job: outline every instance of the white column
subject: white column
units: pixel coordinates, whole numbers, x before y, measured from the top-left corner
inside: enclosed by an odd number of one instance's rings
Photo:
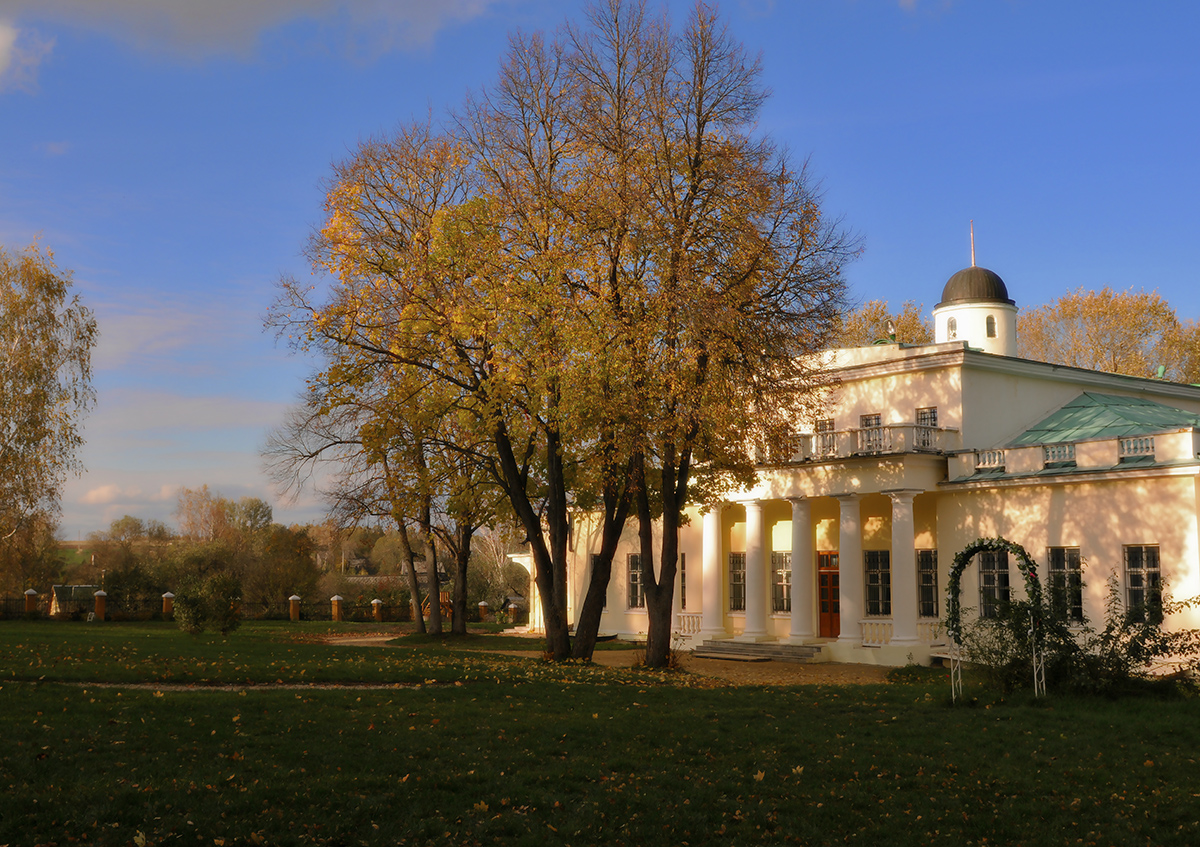
[[[702,597],[701,638],[718,638],[726,636],[724,625],[724,610],[721,603],[723,570],[722,565],[724,540],[721,516],[723,505],[718,503],[711,505],[703,517],[702,584]]]
[[[862,645],[860,620],[864,609],[864,583],[861,526],[860,494],[846,494],[837,496],[840,504],[839,543],[840,634],[838,639],[840,643]]]
[[[919,490],[886,491],[892,502],[891,553],[891,600],[893,627],[892,643],[910,643],[918,641],[917,622],[917,587],[913,499]]]
[[[791,611],[789,639],[792,643],[801,643],[814,637],[815,580],[810,501],[805,498],[791,498],[792,514],[791,579]]]
[[[762,501],[747,501],[745,505],[746,517],[745,531],[746,537],[746,580],[745,625],[741,638],[745,640],[760,641],[768,639],[766,626],[768,589],[766,541]]]

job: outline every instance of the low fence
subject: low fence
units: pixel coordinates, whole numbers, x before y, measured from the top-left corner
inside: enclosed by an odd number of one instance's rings
[[[0,597],[0,620],[29,619],[86,620],[96,612],[95,600],[72,599],[59,601],[55,614],[50,615],[51,595],[45,594],[34,597],[32,612],[26,612],[29,601],[26,596]],[[108,621],[143,621],[172,619],[171,613],[164,614],[163,598],[149,597],[122,598],[115,596],[106,596],[104,619]],[[342,599],[340,603],[341,620],[348,622],[376,622],[402,623],[413,621],[413,609],[410,603],[380,603],[378,619],[372,601]],[[242,620],[290,620],[291,602],[285,600],[268,602],[241,602],[239,606]],[[329,599],[317,601],[300,600],[299,619],[305,621],[329,621],[333,619],[333,601]],[[527,613],[520,611],[514,616],[504,611],[499,618],[502,622],[519,625],[527,621]],[[485,619],[477,606],[468,605],[467,622],[478,622]],[[496,616],[489,614],[486,620],[496,620]]]

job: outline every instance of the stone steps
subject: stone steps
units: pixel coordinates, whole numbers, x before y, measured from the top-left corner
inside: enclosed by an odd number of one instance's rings
[[[719,639],[708,639],[694,649],[692,655],[698,658],[708,658],[732,661],[753,662],[778,661],[796,663],[808,663],[821,651],[820,646],[787,644],[778,642],[743,642]]]

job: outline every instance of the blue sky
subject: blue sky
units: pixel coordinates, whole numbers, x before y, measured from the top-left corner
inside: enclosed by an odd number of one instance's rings
[[[206,484],[230,497],[259,496],[274,504],[278,521],[318,520],[322,505],[308,492],[293,504],[279,501],[262,470],[257,450],[300,390],[311,363],[289,355],[261,325],[281,275],[309,276],[302,250],[321,214],[322,180],[362,140],[410,119],[458,105],[467,93],[491,82],[511,30],[553,30],[581,8],[572,0],[0,0],[0,243],[15,250],[38,238],[74,276],[77,291],[96,312],[103,337],[95,354],[98,405],[85,424],[87,474],[68,483],[63,499],[63,535],[73,539],[127,513],[170,521],[178,487]],[[1002,275],[1019,307],[1035,306],[1077,287],[1157,290],[1186,318],[1200,317],[1195,250],[1200,224],[1200,50],[1200,3],[1044,0],[731,0],[720,7],[734,34],[761,57],[771,96],[760,127],[809,164],[824,186],[825,208],[863,238],[865,253],[847,272],[853,297],[935,304],[946,278],[969,262],[968,220],[975,220],[978,261]],[[680,22],[691,4],[667,4]]]

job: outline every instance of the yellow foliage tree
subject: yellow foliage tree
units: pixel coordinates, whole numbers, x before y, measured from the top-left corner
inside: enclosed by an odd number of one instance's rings
[[[1020,313],[1018,317],[1018,347],[1021,357],[1075,367],[1143,377],[1155,377],[1161,365],[1164,378],[1179,381],[1197,380],[1197,336],[1194,324],[1181,325],[1173,308],[1157,293],[1131,290],[1119,292],[1106,287],[1098,291],[1078,289],[1040,307]]]
[[[573,655],[565,611],[570,512],[588,510],[600,516],[600,546],[575,632],[574,656],[590,658],[617,543],[631,514],[639,519],[650,626],[648,662],[665,663],[669,646],[671,602],[684,506],[751,471],[750,444],[776,438],[822,383],[809,355],[831,342],[844,290],[840,267],[856,250],[835,221],[826,220],[806,173],[752,128],[763,99],[758,67],[702,3],[679,33],[637,4],[612,0],[589,8],[585,27],[568,26],[561,42],[516,35],[497,83],[474,98],[444,131],[429,123],[404,127],[389,139],[367,142],[334,174],[326,205],[326,223],[312,245],[313,260],[337,280],[328,302],[314,302],[304,286],[286,280],[273,321],[328,359],[313,381],[320,408],[333,413],[371,394],[393,398],[359,424],[359,430],[380,414],[417,421],[417,429],[481,468],[500,489],[531,547],[550,653],[558,659]],[[369,463],[404,455],[394,440]],[[662,520],[661,550],[652,548],[650,523]]]
[[[82,470],[77,454],[83,442],[79,424],[96,399],[91,384],[91,351],[98,337],[94,316],[70,291],[70,274],[56,267],[52,254],[34,246],[15,254],[0,248],[0,537],[10,537],[28,525],[52,525],[57,518],[61,488],[67,476]]]

